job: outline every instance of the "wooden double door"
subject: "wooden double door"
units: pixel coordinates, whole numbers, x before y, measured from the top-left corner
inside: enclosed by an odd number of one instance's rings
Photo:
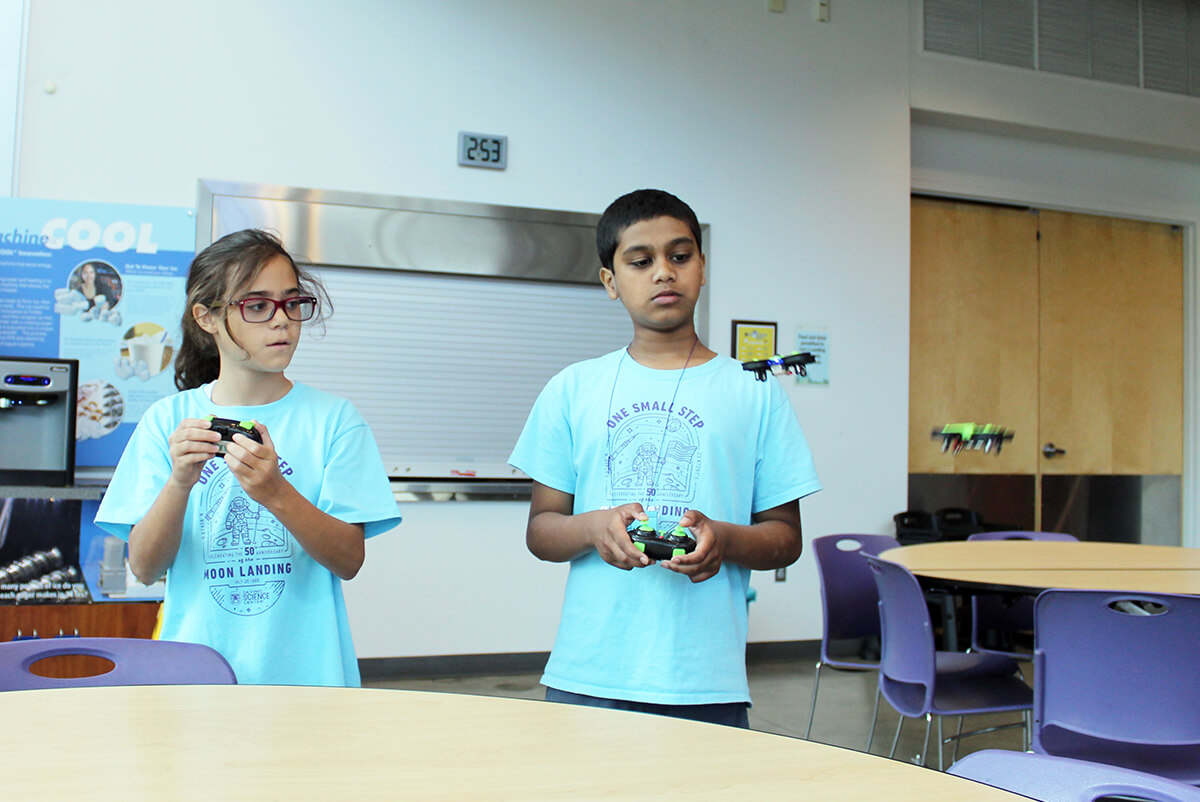
[[[912,201],[911,316],[909,415],[910,507],[960,506],[988,510],[987,518],[1022,528],[1053,529],[1096,539],[1178,544],[1183,444],[1183,251],[1181,230],[1171,225],[1079,214],[915,197]],[[972,450],[947,455],[931,432],[946,423],[992,423],[1014,432],[999,454]]]

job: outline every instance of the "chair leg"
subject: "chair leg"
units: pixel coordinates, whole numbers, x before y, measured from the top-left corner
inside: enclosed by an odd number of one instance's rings
[[[926,723],[924,743],[919,765],[926,766],[928,763],[928,759],[929,739],[932,719],[932,715],[928,713],[925,716]]]
[[[937,717],[938,755],[938,771],[945,771],[944,760],[943,715]]]
[[[810,739],[811,731],[815,714],[819,684],[819,678],[822,662],[818,661],[816,664],[814,676],[814,685],[810,709],[810,715],[804,738],[807,740]]]
[[[952,766],[957,760],[958,752],[962,737],[962,725],[964,716],[960,715],[959,714],[956,734],[954,738],[955,742],[954,746],[954,750],[952,754]]]
[[[893,742],[889,754],[889,758],[894,758],[900,735],[902,726],[904,722],[904,716],[900,714]]]
[[[943,605],[945,616],[943,623],[947,651],[958,651],[958,626],[957,619],[956,598],[953,594],[947,593]]]
[[[870,754],[874,734],[877,723],[881,692],[877,684],[873,713],[865,751]]]

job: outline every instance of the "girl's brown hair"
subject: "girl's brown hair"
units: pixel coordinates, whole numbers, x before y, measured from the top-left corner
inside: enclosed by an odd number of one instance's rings
[[[216,379],[220,371],[219,353],[213,336],[202,329],[193,317],[192,308],[198,303],[214,310],[222,309],[230,303],[240,289],[250,285],[264,266],[272,259],[282,255],[289,262],[296,274],[298,287],[302,293],[318,298],[316,322],[323,322],[333,310],[324,288],[316,277],[299,268],[274,234],[258,229],[245,229],[222,237],[197,254],[190,266],[186,284],[186,302],[181,321],[182,341],[175,359],[175,385],[180,390],[191,389]],[[235,343],[226,315],[222,316],[223,324]]]

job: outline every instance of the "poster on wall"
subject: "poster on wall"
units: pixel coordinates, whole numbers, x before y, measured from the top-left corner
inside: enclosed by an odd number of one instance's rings
[[[0,355],[78,359],[79,381],[76,420],[76,466],[115,466],[138,420],[153,402],[175,392],[172,364],[180,336],[179,324],[184,305],[186,273],[194,254],[195,220],[192,210],[181,208],[0,197]]]
[[[826,386],[830,385],[830,333],[828,329],[820,328],[811,328],[798,331],[796,335],[796,350],[811,353],[816,359],[815,363],[807,366],[806,376],[796,375],[795,384]]]
[[[734,358],[740,362],[768,359],[776,354],[776,342],[777,326],[776,322],[735,320],[732,323],[732,349]]]

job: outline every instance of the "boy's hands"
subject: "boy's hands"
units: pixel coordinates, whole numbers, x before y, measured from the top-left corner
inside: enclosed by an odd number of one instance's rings
[[[748,526],[713,520],[697,510],[689,510],[680,520],[681,525],[691,530],[698,544],[692,552],[661,562],[665,568],[687,576],[694,582],[702,582],[716,575],[726,560],[753,570],[770,570],[793,564],[800,556],[802,549],[802,535],[798,501],[794,500],[753,514],[752,524]]]
[[[594,550],[610,565],[626,570],[650,565],[654,561],[638,550],[630,538],[628,527],[636,520],[645,520],[647,516],[641,504],[631,503],[608,509],[573,514],[573,496],[540,483],[534,480],[525,542],[530,552],[539,559],[555,562],[574,560]],[[753,570],[770,570],[794,563],[801,553],[802,541],[798,500],[794,500],[754,514],[750,525],[740,525],[714,520],[694,509],[685,513],[678,522],[690,531],[697,543],[695,551],[662,562],[663,567],[686,576],[695,583],[713,578],[726,560]]]
[[[606,563],[625,570],[651,565],[653,561],[634,546],[626,528],[635,520],[647,519],[641,504],[632,503],[611,509],[600,509],[578,514],[573,513],[573,496],[536,481],[532,483],[530,513],[526,533],[526,543],[531,553],[540,559],[555,562],[565,562],[576,559],[594,550]]]
[[[679,521],[680,525],[690,530],[696,542],[696,548],[690,553],[677,556],[661,562],[663,567],[686,576],[695,584],[711,578],[718,573],[724,560],[724,548],[713,521],[699,511],[691,509]]]
[[[650,565],[652,560],[636,548],[628,532],[628,527],[636,520],[647,520],[648,518],[641,504],[634,502],[614,508],[600,519],[601,527],[593,533],[593,545],[600,557],[613,566],[626,570]]]

